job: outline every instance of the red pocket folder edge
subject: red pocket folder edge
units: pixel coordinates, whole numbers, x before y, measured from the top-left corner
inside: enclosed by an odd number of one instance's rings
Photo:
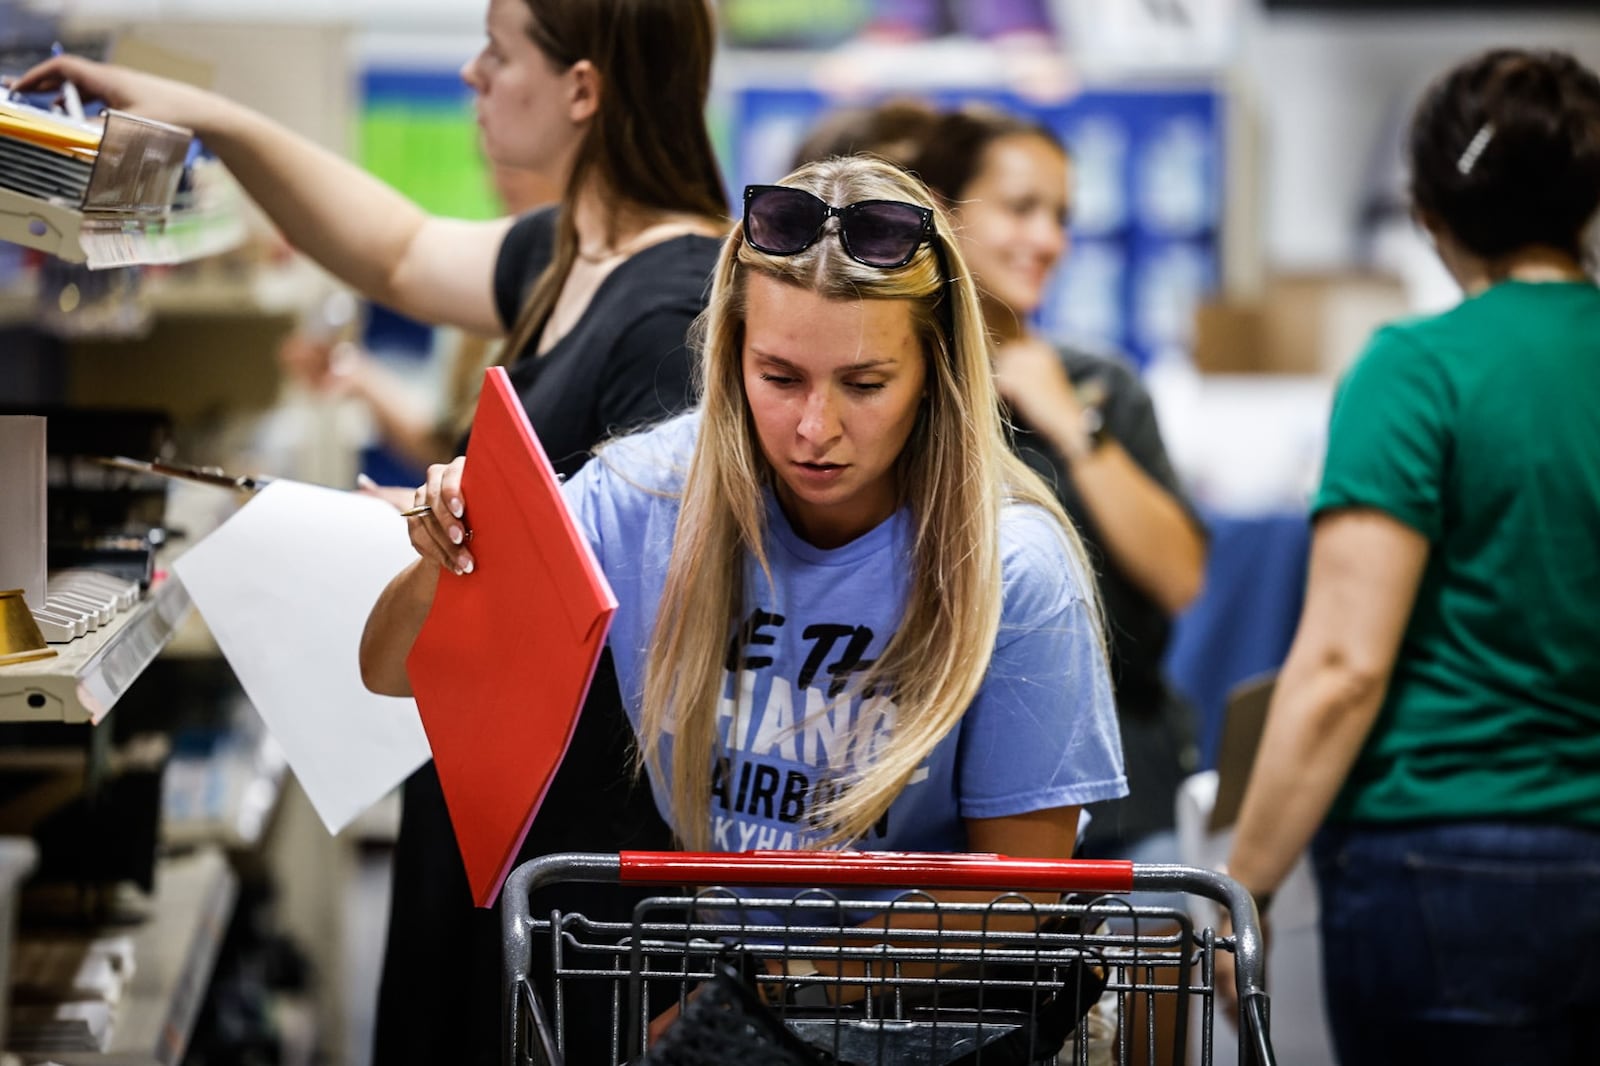
[[[558,479],[502,366],[488,369],[475,415],[461,484],[475,572],[460,576],[443,569],[433,606],[407,660],[407,668],[476,905],[492,907],[567,749],[618,604],[597,560],[562,499]]]

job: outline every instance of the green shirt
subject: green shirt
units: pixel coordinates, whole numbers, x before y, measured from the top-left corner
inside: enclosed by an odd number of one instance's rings
[[[1349,506],[1377,508],[1420,532],[1431,542],[1429,555],[1380,715],[1329,817],[1335,820],[1374,822],[1489,818],[1600,825],[1600,291],[1589,283],[1500,283],[1446,313],[1380,329],[1341,385],[1333,409],[1327,460],[1312,514]]]

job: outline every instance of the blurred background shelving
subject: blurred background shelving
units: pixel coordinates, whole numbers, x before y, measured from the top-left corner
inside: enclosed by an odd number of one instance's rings
[[[45,1058],[62,1066],[174,1066],[182,1063],[231,919],[238,892],[237,878],[223,853],[213,846],[163,860],[157,872],[162,889],[148,898],[126,898],[116,901],[113,921],[103,926],[42,931],[20,938],[17,951],[17,980],[23,984],[46,979],[66,966],[87,977],[97,956],[112,959],[99,978],[116,989],[115,1001],[92,1011],[80,1003],[75,1010],[49,1004],[21,1004],[13,1016],[10,1047],[26,1059]]]

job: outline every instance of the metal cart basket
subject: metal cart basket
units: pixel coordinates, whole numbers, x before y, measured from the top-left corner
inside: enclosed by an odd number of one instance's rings
[[[1259,920],[1250,895],[1223,874],[1199,868],[1114,862],[865,852],[754,852],[735,854],[647,853],[553,855],[524,864],[511,874],[504,892],[503,1049],[507,1066],[647,1063],[653,1066],[798,1064],[1004,1066],[1009,1064],[1184,1063],[1189,1026],[1198,1026],[1201,1063],[1210,1064],[1219,949],[1234,956],[1241,1063],[1272,1066]],[[530,893],[544,886],[575,882],[663,887],[634,907],[631,921],[603,922],[575,913],[530,914]],[[1184,910],[1131,904],[1130,892],[1194,894],[1222,904],[1231,919],[1231,935],[1194,925]],[[609,1002],[610,1032],[574,1032],[567,1019],[568,1000],[579,993]],[[548,972],[545,997],[535,991],[536,955]],[[1157,1012],[1173,1020],[1171,1036],[1158,1034]]]

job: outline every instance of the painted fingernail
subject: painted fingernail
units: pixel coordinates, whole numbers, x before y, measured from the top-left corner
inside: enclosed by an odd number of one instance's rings
[[[451,512],[455,517],[460,518],[464,515],[464,509],[460,498],[452,498],[449,503],[449,508]]]
[[[462,556],[461,571],[464,574],[469,574],[473,572],[474,568],[474,563],[470,556]]]
[[[449,536],[453,544],[461,544],[463,540],[463,535],[460,527],[452,526],[449,531]]]

